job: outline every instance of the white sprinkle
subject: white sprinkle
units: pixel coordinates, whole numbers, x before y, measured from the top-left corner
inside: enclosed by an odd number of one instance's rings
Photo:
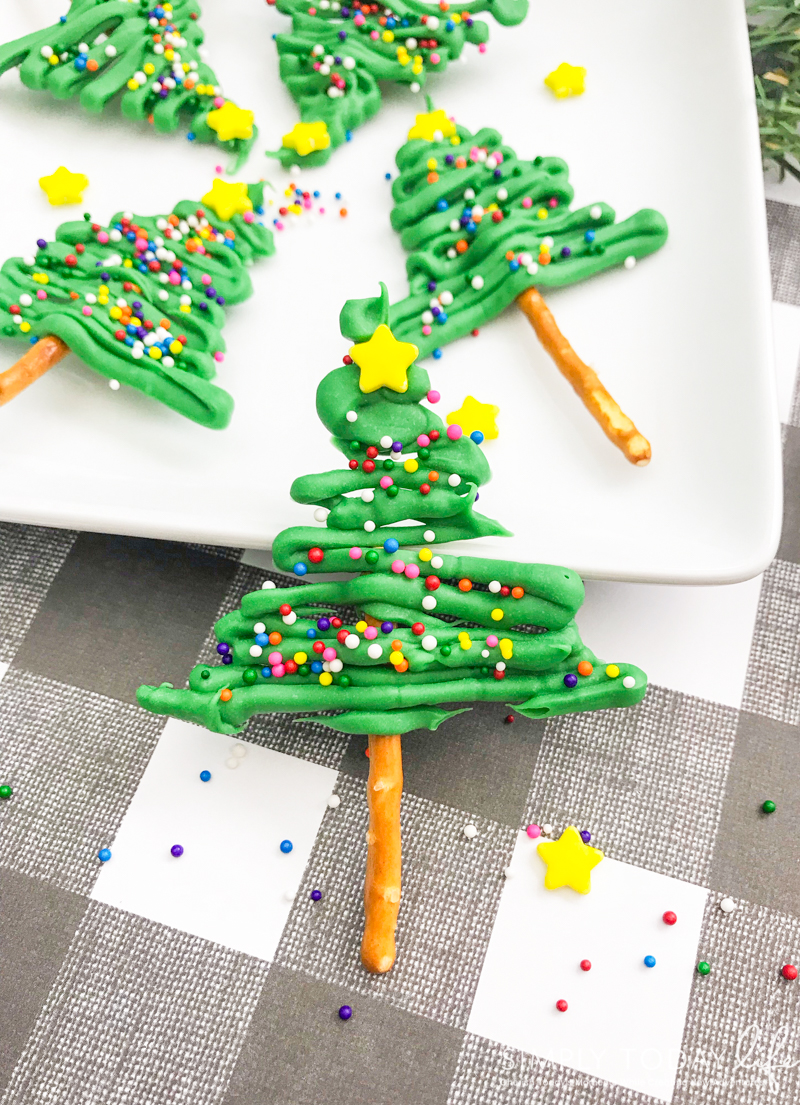
[[[247,755],[248,749],[245,744],[237,744],[232,751],[232,756],[241,759]]]
[[[488,584],[488,590],[492,593],[498,593],[501,589],[501,582],[494,580]]]
[[[164,356],[161,361],[161,363],[164,367],[169,368],[173,367],[175,363],[174,359],[170,356]]]
[[[511,867],[507,867],[504,871],[504,877],[507,879],[514,877],[514,873]]]
[[[443,558],[440,556],[434,556],[430,563],[432,568],[439,571],[443,566]]]
[[[225,762],[225,766],[230,769],[235,769],[239,767],[241,762],[238,758],[230,757]]]
[[[434,320],[434,316],[430,310],[425,310],[422,314],[421,318],[424,325],[431,325]]]
[[[423,649],[430,652],[436,648],[438,642],[436,637],[432,635],[427,635],[422,638],[421,644]]]
[[[497,199],[502,202],[508,198],[508,191],[504,188],[499,188],[497,192]]]
[[[292,610],[290,613],[282,617],[282,620],[285,625],[290,626],[296,622],[297,618],[297,614]]]
[[[602,207],[599,205],[593,205],[590,209],[589,214],[592,219],[597,220],[601,218],[602,214]]]
[[[463,829],[464,835],[469,839],[474,839],[478,835],[478,831],[477,827],[473,824],[466,824]]]
[[[372,532],[375,530],[376,526],[375,522],[371,520],[364,521],[363,529],[367,532]]]
[[[391,449],[393,442],[393,437],[385,435],[380,438],[380,445],[382,449]]]
[[[497,163],[496,159],[492,154],[487,159],[486,164],[487,168],[493,169],[497,167]]]
[[[434,30],[438,29],[439,25],[439,21],[438,17],[434,16],[428,16],[427,22],[427,26],[429,30]]]
[[[315,521],[324,523],[329,513],[329,508],[319,507],[314,510],[314,517]]]
[[[54,52],[52,47],[48,45],[45,45],[41,47],[40,53],[43,58],[48,59],[52,56],[53,52]]]
[[[109,386],[111,390],[116,391],[120,389],[120,382],[114,378],[109,381]]]
[[[495,666],[497,671],[504,671],[506,668],[506,664],[502,661],[498,661]]]
[[[26,267],[32,267],[36,264],[36,260],[34,256],[30,255],[26,255],[23,259],[23,262]]]
[[[731,913],[737,908],[734,900],[729,897],[725,897],[719,903],[719,908],[725,913]]]
[[[487,649],[482,649],[481,654],[482,658],[488,658],[490,655],[490,651]]]
[[[435,597],[431,595],[426,595],[422,600],[421,604],[424,610],[431,611],[435,609],[437,605],[437,601]]]
[[[449,225],[450,232],[458,232],[460,229],[460,221],[457,219],[452,219]]]
[[[90,48],[88,43],[84,42],[79,44],[78,49],[79,53],[88,53]]]
[[[339,673],[343,668],[343,663],[341,659],[335,658],[334,660],[329,662],[327,669],[333,673]]]
[[[451,260],[457,258],[457,251],[452,247],[447,250],[446,256]]]
[[[435,541],[435,532],[431,530],[427,530],[423,532],[423,537],[426,542],[431,542]]]
[[[526,270],[529,275],[535,275],[538,271],[538,264],[535,262],[533,262],[529,265],[528,265]]]
[[[348,56],[348,57],[343,58],[343,67],[347,70],[354,70],[356,63],[354,58]]]
[[[374,489],[368,488],[362,490],[361,495],[362,501],[365,503],[371,503],[374,499]],[[373,529],[375,528],[373,523]],[[366,529],[366,523],[365,526]]]
[[[266,631],[266,627],[265,623],[261,622],[256,622],[253,627],[253,632],[256,634],[264,633]]]
[[[418,41],[415,37],[411,37],[406,40],[406,49],[411,50],[417,49]]]
[[[105,55],[109,58],[114,58],[117,54],[117,49],[110,43],[105,49]]]
[[[19,298],[20,305],[27,307],[32,305],[33,300],[31,296],[27,294],[22,294]]]
[[[349,423],[353,423],[357,421],[358,415],[356,411],[351,411],[346,412],[346,419]]]
[[[368,647],[367,652],[369,658],[377,660],[381,658],[383,654],[383,647],[375,642]]]
[[[421,89],[421,85],[417,82],[412,82],[409,87],[412,93],[419,93]]]
[[[131,351],[131,356],[135,359],[141,359],[144,354],[143,348],[139,347],[134,347]]]
[[[443,141],[443,132],[437,129],[433,133],[433,142],[439,142]]]
[[[455,487],[461,484],[461,477],[456,473],[452,473],[448,478],[448,483],[451,487]]]
[[[472,277],[471,283],[472,287],[476,290],[481,290],[484,286],[484,278],[480,275],[476,275]]]
[[[549,249],[553,247],[554,243],[554,239],[550,236],[547,236],[542,239],[542,245],[547,247]]]
[[[464,200],[470,201],[475,199],[475,191],[471,188],[467,188],[464,193]]]
[[[345,639],[345,646],[349,649],[353,650],[359,647],[360,641],[360,637],[354,633],[350,633]]]
[[[625,269],[630,270],[634,268],[636,264],[636,259],[634,256],[630,256],[625,259],[624,264]]]
[[[165,290],[160,290],[158,293],[158,299],[163,302],[167,301],[169,297],[169,293]]]
[[[339,807],[341,803],[341,800],[339,796],[333,793],[327,800],[327,806],[332,809],[335,809]]]
[[[533,259],[531,253],[524,252],[520,254],[518,259],[521,266],[527,266],[532,263]]]
[[[267,580],[262,583],[262,589],[276,589],[276,584],[272,580]]]
[[[553,827],[550,824],[541,826],[542,832],[543,835],[548,836],[552,835],[553,831]]]
[[[633,688],[636,684],[635,677],[631,676],[627,676],[623,678],[623,686],[628,689]]]
[[[262,647],[254,643],[250,648],[249,652],[252,657],[259,657],[262,655],[263,649]]]
[[[119,242],[122,238],[122,232],[116,229],[112,229],[109,233],[109,237],[110,241],[115,242]]]

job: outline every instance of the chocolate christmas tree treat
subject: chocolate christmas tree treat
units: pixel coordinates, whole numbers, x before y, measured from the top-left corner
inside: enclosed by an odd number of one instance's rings
[[[292,18],[292,33],[278,35],[276,39],[280,60],[280,74],[300,110],[301,122],[284,138],[282,147],[272,155],[278,157],[285,168],[297,163],[308,167],[325,163],[334,149],[349,139],[350,132],[378,113],[381,102],[380,81],[404,84],[417,93],[426,82],[428,74],[444,72],[449,61],[459,58],[466,43],[474,44],[484,53],[488,36],[488,25],[472,17],[477,13],[489,10],[498,22],[509,27],[521,23],[527,12],[528,0],[470,0],[457,10],[445,0],[435,6],[420,0],[398,0],[390,6],[359,0],[344,4],[336,0],[320,0],[316,5],[305,0],[276,0],[277,9]]]
[[[427,372],[416,364],[417,346],[398,341],[387,324],[389,302],[384,287],[380,299],[349,303],[343,314],[343,332],[355,342],[342,365],[324,377],[317,391],[317,411],[347,467],[297,478],[290,489],[294,500],[314,507],[318,525],[286,529],[273,542],[275,565],[297,577],[298,584],[277,588],[267,583],[216,624],[220,666],[201,664],[191,672],[188,689],[140,686],[137,700],[148,710],[192,721],[224,734],[237,734],[255,713],[289,712],[346,733],[370,733],[370,826],[365,901],[367,918],[361,959],[370,971],[388,971],[394,960],[394,930],[400,898],[399,807],[402,778],[399,735],[421,727],[433,730],[474,702],[494,702],[532,718],[635,704],[646,694],[646,675],[633,665],[601,663],[582,642],[574,620],[585,594],[580,577],[568,568],[461,555],[446,551],[449,542],[509,534],[503,526],[475,509],[480,487],[490,479],[490,468],[478,443],[422,405],[431,390]],[[316,572],[348,574],[344,581],[301,582]],[[358,611],[355,618],[342,612],[342,606]]]
[[[72,350],[86,365],[114,381],[133,386],[204,426],[221,429],[228,424],[234,404],[230,394],[211,383],[226,346],[221,335],[226,306],[242,302],[253,293],[247,265],[274,252],[273,237],[256,216],[262,212],[263,186],[216,181],[200,204],[182,200],[169,215],[145,217],[120,212],[107,226],[85,219],[60,225],[54,242],[38,239],[36,255],[6,260],[0,273],[0,333],[32,343],[30,350],[17,364],[0,375],[0,404],[6,403]]]
[[[553,156],[522,161],[495,130],[487,128],[473,134],[438,110],[419,117],[396,158],[399,174],[392,186],[394,205],[390,221],[410,255],[406,263],[411,295],[390,307],[391,326],[399,338],[417,343],[423,356],[433,353],[441,346],[480,328],[516,300],[551,355],[612,441],[636,464],[645,465],[650,460],[650,446],[604,388],[594,371],[583,363],[560,332],[538,289],[565,287],[615,267],[633,268],[637,260],[659,249],[667,240],[667,225],[661,213],[646,208],[618,223],[614,211],[603,202],[573,209],[568,165]]]
[[[173,132],[180,126],[182,117],[189,117],[191,140],[216,143],[232,155],[237,166],[244,161],[257,136],[252,112],[243,110],[223,96],[214,72],[200,57],[199,49],[203,41],[199,5],[193,0],[181,0],[155,5],[148,0],[72,0],[69,13],[54,25],[0,47],[0,74],[18,66],[22,82],[31,89],[48,91],[59,100],[78,96],[85,110],[99,114],[110,100],[121,93],[121,111],[131,120],[149,120],[159,134]]]

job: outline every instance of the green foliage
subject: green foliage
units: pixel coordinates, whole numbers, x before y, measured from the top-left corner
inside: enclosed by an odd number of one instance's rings
[[[752,0],[746,5],[752,55],[761,145],[765,166],[771,162],[778,166],[782,177],[787,171],[800,180],[800,133],[797,126],[800,121],[800,3],[796,0]]]

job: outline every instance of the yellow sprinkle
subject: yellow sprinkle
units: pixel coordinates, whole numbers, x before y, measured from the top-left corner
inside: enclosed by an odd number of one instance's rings
[[[451,137],[450,141],[453,146],[461,144],[461,139],[459,135],[455,135]]]
[[[302,651],[297,651],[299,652],[295,653],[293,659],[298,664],[303,664],[307,662],[308,657],[306,653]]]
[[[191,306],[189,305],[180,305],[179,310],[184,313],[191,313]]]
[[[108,304],[109,300],[107,295],[102,295],[98,297],[98,303],[104,306]]]
[[[174,59],[174,51],[171,49],[167,49],[164,53],[165,59],[171,61]]]
[[[146,75],[152,75],[155,71],[155,66],[149,62],[144,65],[143,70]]]
[[[395,36],[391,30],[385,30],[382,35],[383,42],[389,43],[393,42]]]
[[[430,158],[427,162],[427,166],[428,170],[437,170],[437,162],[435,158]]]
[[[367,629],[367,623],[362,620],[357,622],[355,628],[357,632],[362,633]]]
[[[128,80],[127,85],[128,89],[132,91],[136,91],[139,87],[139,82],[132,78]]]
[[[322,672],[319,676],[319,683],[324,686],[328,686],[332,683],[333,679],[332,675],[328,672]]]
[[[25,322],[22,322],[19,328],[21,332],[25,333],[29,332],[31,328],[29,323]]]
[[[399,651],[392,651],[389,656],[389,661],[392,665],[396,666],[403,663],[403,654]]]
[[[472,643],[468,633],[464,632],[460,632],[458,636],[461,648],[464,650],[467,650],[471,648]]]
[[[156,360],[161,359],[162,355],[162,351],[155,346],[150,346],[149,353],[150,357]]]
[[[504,614],[501,608],[496,608],[491,611],[491,618],[496,621],[502,620]]]
[[[48,60],[51,65],[56,65],[59,63],[59,59],[57,55],[52,54]]]
[[[98,289],[98,294],[108,294],[109,290],[108,286],[104,284],[101,284]]]
[[[507,638],[499,640],[499,645],[503,659],[508,660],[512,658],[513,654],[513,641]]]
[[[433,555],[431,550],[427,548],[424,548],[419,551],[418,555],[418,559],[422,561],[426,562],[431,560]]]
[[[450,17],[455,24],[459,24],[461,21],[461,16],[457,13],[453,13]]]
[[[398,56],[397,60],[401,66],[405,66],[409,64],[411,58],[407,54],[401,55],[398,51]]]
[[[132,260],[130,258],[126,258],[123,262],[123,267],[130,268],[132,268],[133,264]]]
[[[416,459],[411,458],[404,462],[404,470],[409,473],[413,473],[417,471],[419,467],[418,463]]]
[[[184,72],[185,73],[191,72],[190,71],[190,65],[187,63],[182,63],[181,69],[182,68]]]
[[[171,354],[176,355],[182,353],[183,349],[183,344],[176,340],[170,344],[169,349]]]
[[[488,212],[495,211],[493,210],[498,210],[498,203],[494,202],[490,204],[484,209]]]
[[[620,673],[619,667],[615,664],[611,664],[606,667],[605,672],[608,677],[614,679],[618,677]]]
[[[537,212],[537,217],[542,220],[547,219],[548,213],[545,208],[540,208]]]
[[[122,312],[120,308],[115,306],[110,309],[109,313],[110,319],[116,320],[120,319],[122,315]]]

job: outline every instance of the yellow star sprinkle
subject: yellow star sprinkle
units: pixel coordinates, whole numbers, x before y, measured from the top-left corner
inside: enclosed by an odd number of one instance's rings
[[[456,135],[456,127],[453,121],[449,119],[444,110],[440,109],[431,113],[416,115],[415,124],[408,133],[408,139],[423,139],[429,141],[439,141]]]
[[[380,324],[368,341],[356,344],[350,348],[349,355],[361,370],[359,385],[362,392],[367,393],[373,392],[382,387],[387,387],[397,392],[405,392],[408,387],[407,370],[415,360],[419,353],[418,347],[410,343],[399,342],[386,324]]]
[[[586,68],[578,66],[573,66],[563,61],[559,66],[544,79],[544,84],[551,89],[557,98],[566,98],[573,95],[579,95],[585,92],[585,86]]]
[[[202,203],[214,210],[220,219],[228,221],[238,214],[253,210],[253,204],[248,195],[246,183],[226,182],[217,177],[213,182],[212,189],[202,197]]]
[[[468,437],[474,431],[480,431],[486,439],[493,439],[498,437],[498,431],[495,420],[500,408],[494,405],[481,403],[472,396],[467,396],[464,400],[460,409],[447,415],[446,420],[448,425],[458,424]]]
[[[543,842],[538,845],[537,851],[548,866],[544,884],[547,889],[555,889],[567,886],[582,894],[588,894],[591,888],[591,871],[603,858],[603,853],[584,843],[577,829],[570,825],[562,834],[558,841]]]
[[[83,199],[83,191],[89,186],[89,180],[84,174],[72,173],[62,165],[52,175],[40,178],[39,182],[40,186],[45,192],[51,205],[59,205],[80,204]]]
[[[207,117],[208,126],[216,132],[221,141],[225,142],[235,139],[250,139],[253,135],[254,112],[239,108],[233,101],[227,101],[222,108],[212,110]]]
[[[292,131],[283,136],[282,143],[283,147],[296,150],[299,156],[306,156],[314,151],[327,149],[330,145],[330,138],[325,121],[301,123],[295,124]]]

